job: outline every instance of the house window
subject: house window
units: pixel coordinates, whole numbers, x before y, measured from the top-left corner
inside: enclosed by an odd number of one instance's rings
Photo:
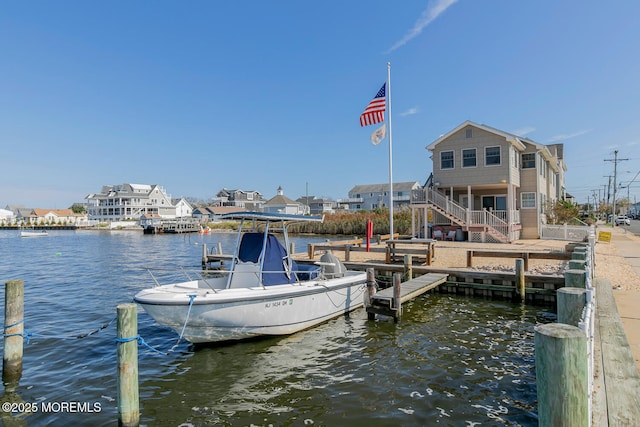
[[[472,138],[472,128],[467,128],[465,134],[466,138]]]
[[[463,163],[462,167],[476,167],[476,149],[464,149],[462,151]]]
[[[500,165],[501,163],[500,148],[499,146],[495,147],[486,147],[485,150],[485,165],[489,166],[490,165]]]
[[[452,151],[444,151],[440,153],[441,161],[441,169],[453,169],[454,167],[454,152]]]
[[[534,153],[526,153],[522,154],[522,169],[536,168],[535,162],[536,154]]]
[[[482,199],[482,205],[483,209],[492,210],[497,210],[502,211],[506,210],[506,196],[499,195],[495,196],[482,196],[481,201]]]
[[[546,179],[546,170],[547,164],[544,159],[544,158],[541,153],[539,156],[540,160],[540,164],[539,173],[541,177],[545,177]]]
[[[536,206],[536,194],[533,192],[524,192],[522,193],[521,194],[521,207],[522,209],[526,209],[535,208]]]

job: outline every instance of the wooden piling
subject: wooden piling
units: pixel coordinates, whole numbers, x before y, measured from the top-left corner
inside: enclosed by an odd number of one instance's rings
[[[581,252],[575,251],[572,254],[572,260],[585,261],[586,261],[586,255],[587,255],[585,251],[579,251]]]
[[[587,261],[581,260],[577,260],[573,259],[569,261],[569,269],[574,270],[585,270],[586,262]]]
[[[4,342],[3,365],[2,377],[4,384],[19,382],[22,373],[23,361],[24,306],[24,282],[21,280],[12,280],[5,283],[5,297]]]
[[[586,304],[586,296],[587,290],[583,288],[569,287],[565,287],[557,290],[556,296],[557,314],[557,319],[558,323],[562,323],[578,327],[581,320],[583,311]]]
[[[121,304],[117,306],[117,338],[123,341],[118,341],[117,348],[118,378],[117,384],[118,388],[117,394],[118,404],[118,421],[120,426],[138,426],[140,417],[139,406],[138,373],[138,345],[137,338],[138,334],[137,319],[137,308],[136,304],[130,303],[125,304]]]
[[[367,293],[368,297],[367,306],[371,306],[372,299],[376,292],[375,275],[374,268],[367,268],[366,272]],[[375,313],[367,312],[368,320],[375,320]]]
[[[586,274],[585,270],[574,269],[570,269],[565,271],[564,277],[565,281],[565,287],[586,288]]]
[[[413,278],[413,256],[410,254],[405,254],[404,257],[404,268],[407,279],[408,280],[414,279]]]
[[[516,292],[520,297],[521,301],[525,301],[526,297],[525,282],[525,260],[521,258],[517,258],[515,261],[516,290]]]
[[[552,323],[536,326],[535,331],[535,359],[538,402],[539,426],[589,426],[589,407],[587,340],[585,333],[577,327],[559,323]]]
[[[395,273],[393,276],[393,298],[392,307],[395,309],[394,320],[396,322],[400,319],[402,314],[401,291],[401,274]]]

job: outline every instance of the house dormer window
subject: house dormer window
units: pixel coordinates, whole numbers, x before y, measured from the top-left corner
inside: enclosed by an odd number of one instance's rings
[[[452,151],[444,151],[440,153],[440,159],[441,163],[440,168],[443,169],[453,169],[454,167],[454,152]]]
[[[499,145],[494,147],[485,147],[485,166],[501,165],[501,151]]]

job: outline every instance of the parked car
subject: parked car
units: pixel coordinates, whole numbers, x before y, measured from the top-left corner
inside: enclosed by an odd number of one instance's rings
[[[625,215],[620,215],[616,217],[616,225],[630,225],[630,219]]]

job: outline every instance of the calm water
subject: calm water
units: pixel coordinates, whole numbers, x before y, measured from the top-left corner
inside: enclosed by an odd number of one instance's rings
[[[305,426],[410,426],[537,425],[533,340],[534,324],[554,320],[543,308],[447,295],[425,295],[404,306],[403,317],[399,325],[387,320],[368,321],[364,309],[295,335],[232,344],[195,348],[184,341],[168,356],[142,347],[139,351],[141,426]],[[4,282],[17,278],[25,281],[25,328],[35,335],[25,347],[23,376],[14,391],[4,388],[2,402],[25,402],[50,411],[19,416],[1,413],[4,426],[74,425],[117,426],[115,323],[86,338],[75,338],[115,319],[116,305],[130,301],[138,290],[154,285],[144,266],[179,266],[199,268],[203,243],[212,248],[221,240],[225,251],[230,251],[235,239],[228,234],[196,235],[144,235],[140,232],[54,231],[46,238],[20,238],[17,231],[0,231],[0,278],[4,301]],[[139,334],[152,346],[164,353],[176,343],[176,334],[155,324],[144,312],[139,312]],[[63,411],[60,405],[74,401],[98,411]],[[295,240],[298,251],[304,251],[309,238]],[[4,303],[0,308],[4,320]]]

